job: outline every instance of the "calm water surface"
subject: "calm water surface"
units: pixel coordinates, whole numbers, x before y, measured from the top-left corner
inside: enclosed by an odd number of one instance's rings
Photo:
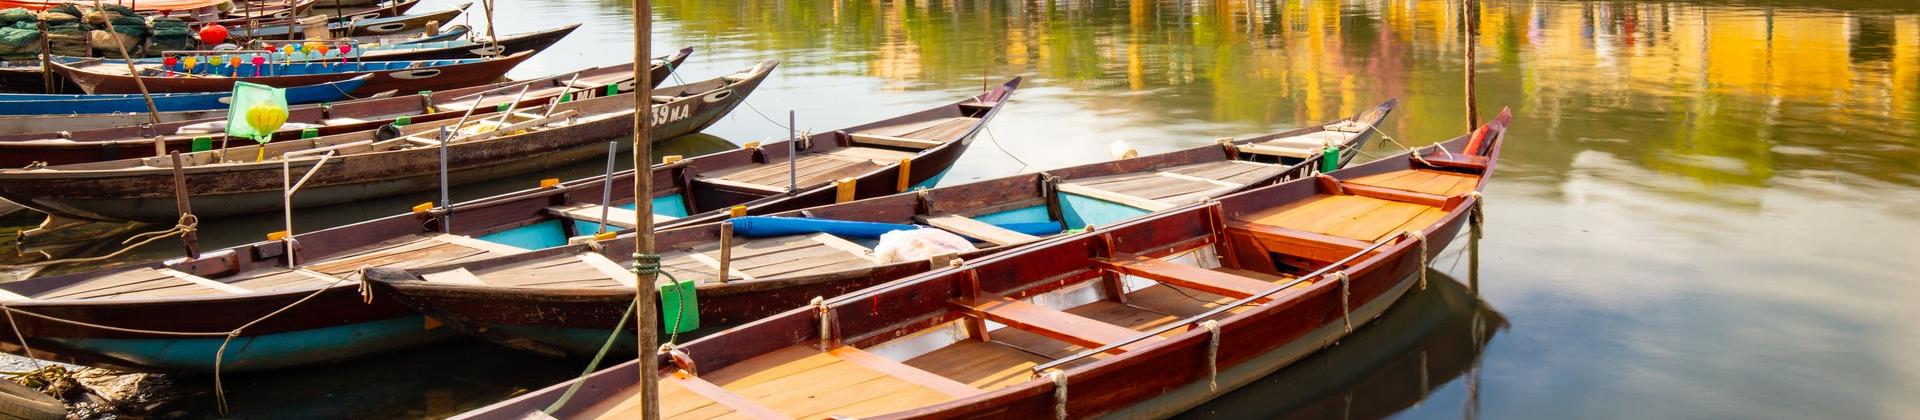
[[[1333,349],[1188,414],[1194,416],[1588,418],[1899,418],[1920,410],[1920,260],[1909,240],[1920,232],[1920,6],[1903,1],[1630,1],[1482,0],[1478,63],[1479,102],[1485,115],[1510,105],[1517,116],[1488,200],[1477,274],[1463,260],[1464,239],[1433,265],[1444,286],[1411,296],[1382,320]],[[1148,154],[1353,114],[1391,96],[1402,102],[1384,129],[1403,144],[1421,145],[1464,132],[1462,14],[1442,1],[1004,2],[696,1],[656,1],[655,51],[691,45],[699,50],[680,72],[680,80],[708,79],[774,57],[784,64],[744,107],[703,136],[673,143],[686,153],[786,135],[764,117],[797,111],[802,129],[830,129],[949,101],[1013,74],[1029,77],[1012,105],[954,168],[946,183],[1105,160],[1110,142],[1124,141]],[[379,361],[244,379],[232,393],[245,417],[441,416],[576,374],[583,362],[542,360],[463,341]],[[501,1],[499,31],[511,33],[582,21],[582,30],[513,73],[519,78],[626,61],[630,55],[630,5],[616,1]],[[423,196],[300,213],[303,230],[402,211]],[[277,215],[215,222],[207,241],[235,245],[276,229]],[[455,191],[466,198],[531,186],[542,176],[580,176],[596,171],[594,163]],[[1395,153],[1399,147],[1379,141],[1369,153]],[[450,1],[430,0],[418,10],[440,9]]]

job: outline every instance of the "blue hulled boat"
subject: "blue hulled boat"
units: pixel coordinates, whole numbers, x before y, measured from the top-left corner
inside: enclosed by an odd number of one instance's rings
[[[113,113],[118,112],[139,113],[149,111],[141,94],[0,94],[0,115],[57,115]],[[308,104],[342,100],[373,76],[364,75],[352,79],[290,88],[286,89],[288,104]],[[208,92],[204,93],[157,93],[151,95],[156,109],[162,112],[220,109],[228,107],[230,92]]]

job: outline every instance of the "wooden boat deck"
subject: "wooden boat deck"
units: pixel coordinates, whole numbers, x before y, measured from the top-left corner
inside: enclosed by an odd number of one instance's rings
[[[806,189],[826,184],[840,178],[851,177],[884,167],[892,162],[849,157],[835,154],[812,153],[799,156],[793,164],[798,188]],[[710,183],[746,187],[751,189],[773,191],[784,191],[791,185],[788,162],[780,161],[733,168],[702,174],[697,179]]]
[[[1121,174],[1076,180],[1059,184],[1059,191],[1103,200],[1151,211],[1155,211],[1200,201],[1243,186],[1247,183],[1266,178],[1288,168],[1282,165],[1231,160],[1179,166],[1156,172]]]
[[[1339,124],[1324,126],[1324,130],[1305,134],[1239,145],[1236,149],[1245,153],[1305,159],[1316,158],[1328,144],[1345,145],[1364,132],[1368,128],[1361,124],[1349,121]]]
[[[1256,224],[1271,226],[1371,243],[1403,231],[1422,229],[1444,216],[1447,212],[1437,207],[1355,195],[1322,195],[1291,205],[1254,214],[1246,219]]]
[[[401,237],[342,253],[337,257],[307,264],[298,270],[276,269],[257,270],[217,279],[204,278],[187,273],[169,269],[142,268],[90,279],[36,293],[24,295],[0,288],[0,298],[20,300],[66,300],[145,299],[212,296],[269,292],[325,287],[365,266],[404,268],[463,262],[521,252],[515,248],[453,235],[435,234]]]
[[[729,281],[778,277],[792,277],[877,266],[868,248],[832,235],[822,233],[807,235],[796,235],[762,238],[738,238],[731,246],[729,268]],[[682,278],[714,280],[718,271],[720,256],[718,243],[711,243],[695,249],[676,250],[662,254],[662,266]]]

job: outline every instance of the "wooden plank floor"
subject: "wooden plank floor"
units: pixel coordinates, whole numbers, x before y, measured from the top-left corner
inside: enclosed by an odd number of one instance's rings
[[[1149,172],[1136,172],[1075,180],[1064,184],[1082,188],[1093,189],[1108,194],[1123,196],[1121,203],[1142,201],[1159,203],[1161,208],[1197,202],[1224,193],[1247,183],[1258,181],[1274,175],[1286,169],[1279,165],[1237,161],[1217,161],[1175,167]]]
[[[1254,223],[1371,242],[1402,231],[1422,228],[1444,216],[1445,212],[1436,207],[1350,195],[1321,195],[1290,205],[1257,213],[1244,218]]]
[[[803,189],[826,184],[836,179],[853,176],[880,168],[885,165],[870,159],[863,159],[834,154],[813,153],[800,155],[793,164],[799,186]],[[778,161],[699,174],[699,178],[716,179],[784,189],[791,185],[789,162]]]
[[[1428,169],[1413,169],[1357,178],[1345,181],[1349,183],[1410,191],[1449,197],[1460,195],[1474,190],[1480,178],[1472,175]]]
[[[785,415],[797,418],[819,418],[833,416],[866,417],[951,401],[954,397],[806,346],[794,346],[753,358],[701,376],[706,380],[747,399]]]
[[[508,254],[502,249],[491,251],[460,244],[431,235],[411,235],[366,246],[307,264],[307,269],[335,277],[347,276],[364,266],[408,268],[461,262]],[[197,284],[151,268],[142,268],[83,281],[30,296],[35,299],[93,299],[205,297],[232,294],[206,285]],[[269,268],[208,280],[256,292],[323,287],[334,282],[305,273],[291,271],[284,268]]]
[[[988,391],[1032,380],[1030,368],[1051,360],[1004,344],[967,339],[906,361],[907,365],[934,373]]]
[[[861,133],[886,136],[938,141],[947,141],[955,139],[976,124],[979,119],[968,117],[951,117],[949,118],[907,123],[891,126],[876,127],[859,131]]]
[[[517,287],[567,288],[605,288],[624,287],[621,283],[613,279],[604,272],[583,261],[574,254],[563,254],[497,267],[473,273],[485,284],[496,286]]]

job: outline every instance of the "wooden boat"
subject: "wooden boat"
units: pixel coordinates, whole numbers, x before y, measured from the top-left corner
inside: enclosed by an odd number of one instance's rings
[[[378,18],[402,16],[413,7],[418,5],[421,0],[401,0],[382,5],[365,5],[333,7],[329,0],[316,0],[305,6],[308,14],[323,14],[331,17],[333,22],[343,22]],[[251,17],[242,12],[238,17],[226,18],[213,22],[232,27],[237,27],[251,24],[262,26],[275,23],[284,24],[284,20],[294,16],[277,11],[266,15],[255,12]]]
[[[36,94],[0,94],[0,115],[31,115],[45,118],[49,115],[108,113],[143,113],[148,110],[147,97],[139,94],[106,94],[58,95]],[[370,79],[370,74],[350,79],[307,86],[299,86],[286,89],[286,99],[289,104],[304,104],[336,101],[342,99]],[[166,112],[220,109],[226,109],[231,92],[209,92],[205,93],[163,93],[149,96],[155,108]]]
[[[1321,144],[1332,140],[1347,150],[1341,159],[1351,159],[1396,102],[1389,101],[1359,116],[1248,139],[1117,161],[1076,166],[773,214],[808,221],[875,223],[864,232],[840,231],[759,234],[748,227],[782,219],[740,218],[726,228],[714,223],[658,231],[655,240],[665,270],[680,279],[696,281],[701,325],[735,325],[801,305],[814,296],[832,297],[944,266],[925,260],[891,261],[869,249],[885,231],[923,226],[972,238],[979,250],[955,256],[970,260],[1067,232],[1116,223],[1157,211],[1312,175],[1320,164],[1318,151],[1289,156],[1240,153],[1246,147],[1283,142]],[[467,333],[513,347],[551,354],[590,355],[600,347],[633,298],[630,280],[618,270],[595,270],[631,254],[630,243],[616,239],[606,246],[581,245],[450,266],[422,267],[406,272],[368,272],[374,286],[415,310]],[[527,248],[544,248],[582,242],[568,237],[594,234],[600,223],[599,192],[596,188],[570,195],[580,201],[552,200],[508,219],[539,219],[539,212],[564,217],[475,236],[479,239]],[[611,224],[625,228],[634,226],[632,211],[610,213]],[[656,215],[656,223],[675,214],[672,200],[655,200],[670,212]],[[739,236],[721,253],[721,238],[728,230]],[[729,268],[726,280],[718,280],[722,260]]]
[[[1387,418],[1421,404],[1476,368],[1486,347],[1500,331],[1510,327],[1507,318],[1479,298],[1466,284],[1437,270],[1429,270],[1427,290],[1409,290],[1391,309],[1339,343],[1247,386],[1206,403],[1207,412],[1232,413],[1237,416],[1267,418]],[[1363,404],[1348,404],[1352,401],[1367,401]]]
[[[374,50],[384,46],[400,46],[412,44],[455,41],[467,37],[471,32],[471,27],[463,24],[456,24],[442,29],[438,34],[419,33],[415,34],[401,34],[378,36],[362,36],[349,38],[365,46],[370,44]]]
[[[500,35],[497,43],[482,39],[456,39],[444,41],[431,41],[411,42],[393,45],[383,45],[367,48],[366,53],[356,58],[362,61],[404,61],[473,58],[509,55],[525,51],[537,54],[566,37],[581,25],[577,23],[556,28],[529,32]]]
[[[1426,266],[1468,223],[1499,155],[1510,114],[1504,112],[1483,129],[1445,143],[1326,174],[1171,209],[1144,218],[1052,240],[803,307],[672,347],[658,357],[660,372],[640,372],[634,361],[455,417],[464,419],[525,418],[570,395],[549,414],[557,418],[631,418],[642,402],[636,376],[658,381],[661,416],[668,418],[739,416],[770,418],[869,417],[892,418],[1160,418],[1170,416],[1256,380],[1342,338],[1391,307],[1406,290],[1421,287]]]
[[[238,1],[233,3],[234,9],[220,14],[222,23],[235,21],[244,22],[249,19],[286,19],[305,15],[319,0],[286,0],[274,2],[254,2]],[[192,21],[192,15],[180,16],[184,20]]]
[[[32,314],[84,320],[107,326],[161,330],[196,329],[226,331],[323,289],[311,300],[239,336],[227,354],[226,371],[255,370],[311,364],[363,355],[447,336],[451,331],[424,320],[380,293],[367,297],[371,304],[361,304],[355,273],[362,267],[402,268],[492,257],[526,250],[470,237],[470,232],[502,229],[521,220],[487,220],[487,213],[512,206],[537,205],[559,195],[579,191],[575,185],[558,185],[452,205],[451,210],[408,213],[294,236],[297,256],[288,257],[284,241],[268,241],[203,253],[200,257],[106,269],[0,284],[0,299],[19,312],[15,315],[37,358],[127,369],[207,371],[219,340],[126,333],[55,322]],[[652,168],[663,175],[709,158],[702,156]],[[20,354],[25,351],[11,335],[0,334],[0,350]],[[448,213],[462,216],[459,224],[445,224]],[[291,259],[298,269],[285,268]]]
[[[225,118],[225,110],[166,112],[160,114],[161,124],[148,126],[150,117],[145,114],[91,115],[86,118],[59,119],[0,117],[0,167],[20,167],[36,161],[54,164],[78,163],[153,155],[152,138],[160,136],[170,150],[185,151],[194,136],[220,135],[199,130],[198,126]],[[295,124],[317,129],[322,135],[372,129],[408,115],[413,122],[458,117],[466,103],[458,98],[511,85],[532,84],[526,104],[541,103],[563,93],[569,83],[582,87],[615,85],[620,93],[632,90],[630,66],[606,66],[537,79],[515,81],[433,92],[425,97],[386,98],[378,93],[328,105],[291,108],[288,127],[276,139],[296,138],[301,130]],[[651,79],[658,84],[691,55],[692,49],[686,48],[671,56],[655,59]],[[574,93],[575,97],[605,92],[583,90]]]
[[[155,66],[141,66],[139,71],[149,93],[230,91],[235,82],[242,81],[278,87],[302,86],[343,80],[368,74],[375,75],[355,92],[368,93],[403,89],[409,91],[451,89],[490,83],[503,77],[506,72],[532,56],[531,51],[498,58],[415,61],[371,61],[340,63],[281,63],[265,65],[261,77],[226,77],[233,74],[249,75],[255,73],[253,64],[241,64],[237,70],[232,66],[201,63],[191,70],[181,67],[171,72]],[[54,69],[90,93],[140,93],[134,77],[130,75],[124,63],[102,59],[91,64],[51,63]]]
[[[416,15],[407,15],[345,21],[326,20],[321,22],[332,37],[377,36],[419,32],[427,30],[430,24],[436,28],[440,25],[448,23],[460,15],[472,3],[463,3],[452,9]],[[275,39],[308,39],[305,34],[306,30],[301,23],[284,20],[276,22],[264,22],[237,27],[232,30],[231,37],[236,40]]]
[[[420,122],[392,128],[182,154],[186,189],[201,219],[283,210],[282,182],[266,182],[282,178],[282,155],[303,151],[305,155],[287,158],[298,173],[314,171],[291,201],[293,207],[324,206],[437,188],[441,148],[435,133],[443,127],[454,134],[444,147],[448,185],[458,185],[522,173],[604,155],[603,140],[630,134],[632,97],[616,95],[535,107],[509,107],[509,112],[477,112],[470,118]],[[54,216],[97,221],[169,221],[178,218],[170,188],[174,178],[168,157],[154,157],[26,169],[0,169],[0,197]],[[702,130],[739,105],[777,65],[768,60],[746,70],[707,81],[658,89],[654,98],[655,138],[665,139]],[[322,165],[321,150],[337,151],[330,164]],[[148,189],[165,183],[169,189]]]

